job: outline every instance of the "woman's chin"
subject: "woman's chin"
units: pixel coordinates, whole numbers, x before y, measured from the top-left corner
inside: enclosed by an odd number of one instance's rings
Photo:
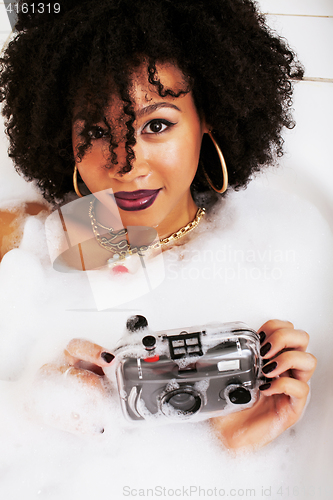
[[[159,217],[155,210],[153,214],[142,211],[134,212],[127,212],[119,209],[119,213],[124,227],[135,226],[140,226],[149,227],[157,229],[165,217],[162,216]]]

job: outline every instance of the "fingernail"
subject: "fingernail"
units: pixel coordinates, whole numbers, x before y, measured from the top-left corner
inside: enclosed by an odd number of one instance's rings
[[[273,371],[277,366],[277,361],[276,363],[275,361],[263,367],[262,370],[263,373],[267,374]]]
[[[264,391],[270,388],[271,387],[271,383],[266,383],[264,384],[260,386],[259,385],[259,389],[260,391]]]
[[[269,343],[267,343],[261,347],[260,352],[261,356],[265,356],[269,351],[271,348],[271,343],[267,342]]]
[[[266,336],[265,332],[261,331],[259,334],[260,339],[260,343],[261,343],[265,340]]]
[[[105,362],[110,363],[114,359],[114,355],[113,355],[110,353],[106,352],[102,352],[101,355],[101,357]]]

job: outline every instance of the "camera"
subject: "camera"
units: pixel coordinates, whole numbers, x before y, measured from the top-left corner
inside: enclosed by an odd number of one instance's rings
[[[142,316],[134,316],[127,321],[127,335],[122,339],[121,344],[116,350],[118,363],[116,369],[116,375],[121,405],[125,416],[131,421],[157,420],[162,421],[168,419],[179,421],[185,419],[202,420],[251,407],[259,397],[258,383],[261,373],[260,340],[258,334],[242,322],[220,323],[161,331],[155,333],[150,331],[146,318]]]

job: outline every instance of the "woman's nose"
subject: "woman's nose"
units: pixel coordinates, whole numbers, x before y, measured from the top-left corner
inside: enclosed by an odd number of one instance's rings
[[[128,164],[127,159],[131,157],[126,151],[125,146],[122,146],[121,149],[117,148],[117,154],[118,164],[114,170],[109,174],[115,178],[123,182],[131,182],[137,178],[147,176],[150,172],[150,167],[149,162],[145,154],[144,148],[137,144],[133,148],[134,158],[130,162],[131,168]]]

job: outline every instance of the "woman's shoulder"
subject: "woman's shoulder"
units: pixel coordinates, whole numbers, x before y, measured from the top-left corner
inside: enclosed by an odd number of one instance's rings
[[[14,248],[19,246],[23,233],[23,227],[25,219],[29,216],[36,216],[42,213],[49,214],[50,210],[48,206],[39,202],[28,202],[18,205],[12,205],[8,204],[8,206],[0,207],[0,260],[9,251]]]

